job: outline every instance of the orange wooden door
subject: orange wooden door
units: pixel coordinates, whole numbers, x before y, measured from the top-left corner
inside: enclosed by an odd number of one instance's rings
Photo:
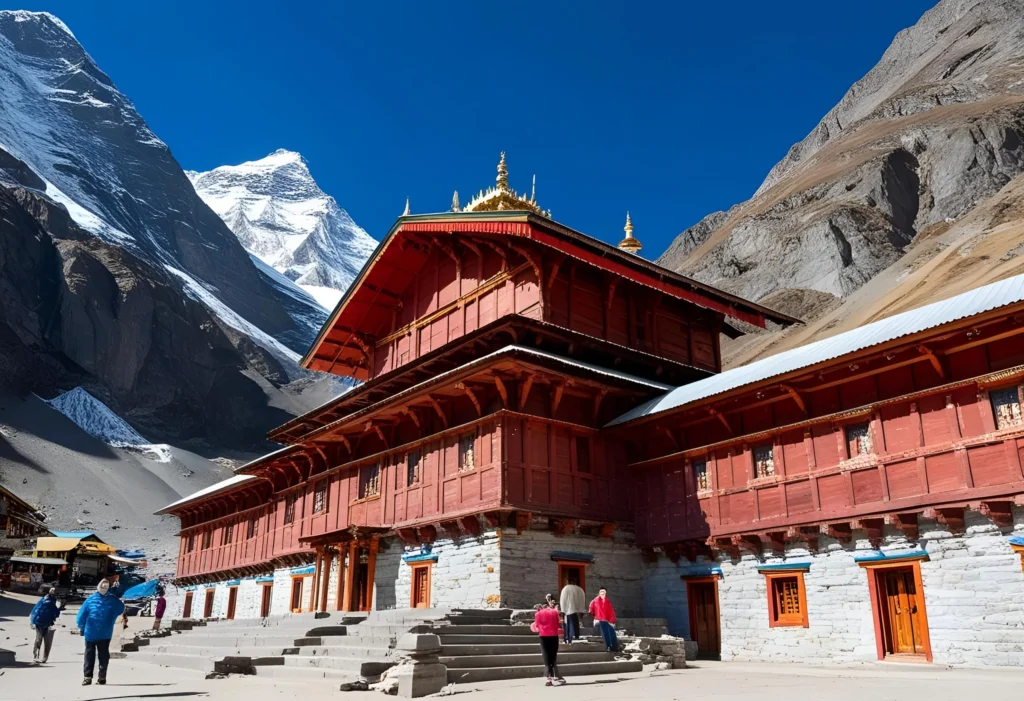
[[[582,565],[568,564],[559,563],[559,581],[558,592],[568,584],[574,584],[585,589],[585,567]]]
[[[713,582],[688,582],[687,593],[689,605],[691,636],[698,644],[698,656],[705,658],[716,658],[720,656],[720,626],[716,586]]]
[[[923,639],[923,623],[914,576],[911,570],[898,569],[881,573],[888,621],[888,652],[899,654],[921,654],[925,651]]]
[[[235,616],[237,600],[237,595],[238,591],[237,587],[229,587],[229,594],[227,612],[226,618],[229,620],[233,620]]]
[[[205,591],[204,614],[204,618],[211,618],[213,613],[213,609],[215,593],[215,590],[211,589]]]
[[[303,579],[300,577],[294,577],[292,580],[291,599],[290,603],[292,612],[301,612],[302,606],[302,599]]]
[[[272,596],[272,585],[262,585],[261,598],[260,615],[263,618],[270,616]]]
[[[183,618],[191,618],[192,614],[193,594],[192,592],[187,592],[185,598],[183,612]]]
[[[412,603],[414,608],[430,608],[430,569],[427,565],[413,568],[413,582]]]

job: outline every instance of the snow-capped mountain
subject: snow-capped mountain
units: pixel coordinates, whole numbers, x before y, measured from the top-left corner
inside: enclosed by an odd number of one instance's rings
[[[33,393],[48,397],[80,385],[149,438],[196,439],[212,445],[251,448],[261,444],[268,429],[306,408],[306,401],[322,401],[320,387],[335,383],[302,371],[296,363],[326,318],[326,311],[307,293],[248,254],[232,231],[199,197],[172,154],[61,21],[46,13],[0,10],[0,392]]]
[[[71,420],[87,433],[111,446],[135,450],[150,455],[159,462],[169,462],[171,458],[170,447],[165,444],[152,444],[102,402],[80,387],[63,393],[51,400],[44,400],[50,406]]]
[[[186,172],[198,194],[226,223],[247,251],[309,292],[326,308],[332,309],[378,244],[333,199],[319,188],[300,154],[280,148],[264,158],[234,166],[222,166],[204,173]]]

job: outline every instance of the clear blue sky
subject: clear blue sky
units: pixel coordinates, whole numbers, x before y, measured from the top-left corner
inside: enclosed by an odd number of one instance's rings
[[[48,10],[61,17],[187,169],[201,170],[258,158],[280,147],[302,152],[319,184],[377,239],[387,231],[410,195],[414,214],[448,209],[454,188],[463,199],[493,183],[498,151],[507,150],[512,185],[525,191],[536,172],[539,202],[560,222],[612,243],[620,238],[625,211],[629,209],[648,258],[659,256],[675,235],[707,214],[748,198],[769,170],[879,58],[898,31],[913,24],[935,0],[648,2],[562,0],[498,2],[167,1],[113,2],[38,0],[23,9]]]

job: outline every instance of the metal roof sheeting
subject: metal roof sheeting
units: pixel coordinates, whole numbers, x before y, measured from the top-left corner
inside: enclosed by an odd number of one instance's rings
[[[257,478],[250,475],[234,475],[234,476],[196,492],[177,501],[154,513],[158,515],[168,513],[170,510],[200,499],[207,496],[232,488],[244,482],[252,480]]]
[[[944,300],[874,322],[853,330],[778,354],[680,387],[641,405],[613,420],[607,425],[614,425],[676,408],[766,379],[783,375],[883,343],[1006,306],[1024,301],[1024,275],[1018,275]]]

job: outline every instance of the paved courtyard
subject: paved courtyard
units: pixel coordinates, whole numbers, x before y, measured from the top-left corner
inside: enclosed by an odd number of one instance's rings
[[[568,701],[635,699],[690,699],[711,696],[721,699],[746,699],[790,701],[793,697],[853,701],[875,700],[932,701],[1013,697],[1024,680],[1024,670],[948,669],[930,665],[876,664],[836,667],[701,662],[686,670],[625,675],[616,679],[572,678],[566,687],[546,689],[539,680],[492,682],[456,687],[459,694],[472,701],[518,701],[529,693],[533,699],[556,698]],[[6,595],[0,598],[0,646],[17,652],[17,665],[0,669],[0,701],[115,701],[138,699],[208,699],[212,701],[302,699],[306,701],[343,698],[358,701],[383,698],[376,692],[338,692],[334,683],[294,683],[281,680],[240,677],[207,681],[201,673],[132,662],[131,657],[111,660],[108,686],[81,687],[82,639],[69,633],[74,621],[70,611],[56,633],[53,651],[47,666],[31,666],[31,635],[27,618],[36,597]]]

